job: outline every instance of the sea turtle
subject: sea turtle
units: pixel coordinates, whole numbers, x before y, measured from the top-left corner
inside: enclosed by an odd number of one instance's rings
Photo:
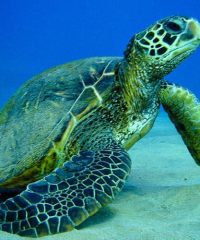
[[[135,35],[131,40],[124,54],[124,58],[118,57],[101,57],[85,59],[62,65],[44,72],[25,83],[16,93],[0,112],[0,185],[2,200],[0,207],[0,230],[25,236],[37,237],[71,230],[98,211],[102,207],[111,202],[122,188],[131,170],[131,160],[127,152],[130,147],[147,133],[152,127],[159,110],[160,103],[162,103],[181,134],[189,150],[196,161],[200,164],[200,142],[194,135],[200,132],[199,116],[200,106],[194,95],[182,88],[164,81],[163,77],[170,72],[196,49],[200,43],[200,24],[192,18],[174,16],[159,21],[145,30]],[[14,195],[8,198],[9,191]]]

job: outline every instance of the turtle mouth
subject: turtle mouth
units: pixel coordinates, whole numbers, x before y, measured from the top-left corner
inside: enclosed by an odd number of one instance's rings
[[[200,26],[199,22],[193,19],[188,23],[188,25],[187,30],[182,34],[176,44],[176,49],[173,49],[167,53],[167,56],[171,55],[172,57],[176,57],[182,55],[188,55],[194,51],[200,44]]]
[[[169,55],[171,54],[173,57],[176,56],[180,55],[187,52],[193,52],[200,44],[200,39],[196,39],[194,40],[193,40],[179,47],[175,50],[170,51],[168,54]]]
[[[193,52],[197,49],[196,48],[200,45],[200,39],[195,39],[191,40],[191,41],[184,44],[180,46],[175,49],[172,50],[167,53],[166,53],[165,57],[168,58],[170,55],[170,58],[175,58],[181,56],[181,55],[188,56]]]
[[[193,19],[191,19],[188,24],[186,31],[182,34],[176,44],[176,49],[171,50],[168,54],[173,56],[177,56],[186,53],[193,52],[200,44],[200,26],[199,22]]]

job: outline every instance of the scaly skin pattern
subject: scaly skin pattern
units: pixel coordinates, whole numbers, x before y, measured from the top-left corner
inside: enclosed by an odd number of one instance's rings
[[[123,59],[114,58],[108,61],[104,58],[101,67],[102,59],[79,61],[40,75],[36,82],[28,82],[14,98],[19,101],[17,105],[20,109],[15,111],[13,116],[11,107],[4,113],[0,123],[3,124],[9,122],[9,116],[15,122],[20,116],[19,112],[23,112],[24,120],[29,127],[33,116],[37,116],[36,120],[46,124],[41,134],[33,132],[29,140],[36,136],[37,141],[42,140],[44,145],[33,143],[33,157],[44,155],[44,159],[51,162],[55,159],[57,168],[48,170],[44,176],[39,172],[40,180],[27,185],[26,189],[18,195],[8,199],[0,204],[0,229],[11,233],[15,233],[23,236],[38,237],[66,231],[70,231],[111,201],[122,188],[130,172],[131,162],[126,150],[147,133],[151,128],[159,110],[160,102],[159,95],[162,78],[171,71],[197,48],[200,42],[200,25],[195,19],[176,16],[159,21],[131,39]],[[29,168],[41,159],[29,158]],[[13,152],[18,156],[24,152],[28,155],[23,146],[20,152]],[[7,154],[10,150],[7,146],[3,146]],[[26,167],[26,161],[22,161],[22,166]],[[51,142],[54,148],[48,149]],[[9,126],[14,126],[8,124],[7,129],[9,133]],[[50,156],[55,153],[56,158]],[[63,86],[66,91],[61,91]],[[47,135],[48,145],[45,140]],[[13,131],[9,137],[13,137]],[[34,153],[40,151],[39,155]],[[19,104],[24,100],[23,105]],[[39,90],[39,95],[35,88]],[[15,104],[14,100],[10,103]]]
[[[71,151],[72,148],[84,150],[88,149],[96,151],[96,150],[103,149],[105,143],[97,140],[109,135],[108,131],[111,131],[113,136],[117,143],[127,149],[145,135],[152,127],[159,110],[159,98],[158,100],[159,83],[153,84],[153,87],[149,83],[149,88],[141,85],[139,89],[136,84],[140,84],[135,77],[131,81],[132,85],[129,84],[130,79],[125,79],[124,72],[127,76],[129,71],[133,72],[126,64],[123,59],[116,68],[116,80],[111,90],[100,106],[95,110],[90,113],[87,117],[80,121],[74,129],[65,148],[65,152]],[[124,88],[121,84],[128,85],[127,88],[132,88],[131,95],[123,92]],[[119,73],[122,69],[123,73]],[[123,79],[123,83],[121,83],[121,79]]]
[[[200,105],[199,101],[194,94],[193,94],[188,90],[174,84],[171,84],[167,82],[163,82],[160,93],[160,99],[163,106],[165,110],[176,127],[177,131],[182,135],[183,140],[192,156],[198,165],[200,165],[200,137],[199,139],[200,133]]]
[[[79,121],[73,113],[74,109],[71,108],[74,124],[72,133],[67,141],[61,141],[61,144],[65,143],[63,151],[67,159],[71,155],[71,159],[62,166],[40,180],[27,186],[26,190],[19,195],[3,202],[0,207],[1,230],[25,236],[38,237],[71,230],[80,224],[86,219],[91,216],[104,206],[113,200],[116,195],[122,188],[130,172],[131,166],[129,157],[123,147],[130,148],[126,144],[128,140],[133,144],[148,132],[152,126],[158,111],[158,94],[154,93],[160,89],[153,87],[146,88],[141,86],[140,90],[135,87],[131,96],[126,96],[122,90],[122,81],[124,70],[132,72],[132,69],[124,66],[125,63],[121,61],[121,65],[116,65],[116,81],[106,98],[104,96],[103,103],[93,110]],[[137,84],[137,78],[132,78],[132,87]],[[130,102],[134,103],[130,109]],[[94,88],[98,93],[98,87]],[[62,138],[66,139],[64,133]]]
[[[109,144],[101,151],[94,152],[92,151],[81,151],[78,156],[74,156],[70,161],[65,163],[62,169],[57,169],[40,181],[30,184],[24,192],[14,198],[6,200],[1,206],[0,217],[3,222],[1,229],[12,233],[16,233],[23,236],[37,237],[66,231],[70,231],[90,216],[96,213],[102,207],[106,205],[113,200],[115,196],[122,188],[130,172],[131,161],[127,153],[111,140]]]

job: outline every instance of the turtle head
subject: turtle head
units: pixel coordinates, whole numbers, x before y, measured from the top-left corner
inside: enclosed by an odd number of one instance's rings
[[[144,31],[141,32],[135,35],[128,46],[127,50],[125,52],[125,57],[129,63],[132,59],[135,65],[137,60],[144,64],[143,67],[150,68],[149,72],[154,74],[153,79],[161,78],[165,75],[172,71],[178,64],[188,56],[199,46],[200,42],[200,24],[195,19],[179,16],[173,16],[175,17],[170,17],[157,22]],[[149,71],[146,68],[145,71]]]

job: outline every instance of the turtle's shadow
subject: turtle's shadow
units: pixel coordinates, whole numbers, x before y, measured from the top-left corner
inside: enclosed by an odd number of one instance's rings
[[[111,205],[104,207],[101,210],[91,217],[90,217],[81,224],[75,228],[78,230],[80,230],[92,226],[98,225],[108,221],[113,218],[118,216],[117,215],[121,213],[113,206]],[[125,199],[126,202],[126,195],[129,195],[134,192],[135,194],[139,195],[143,195],[143,193],[141,193],[139,188],[135,187],[129,188],[131,187],[126,187],[123,191],[115,200],[117,204],[123,204]]]
[[[80,230],[84,228],[91,227],[89,226],[94,226],[108,221],[114,217],[115,217],[116,213],[116,211],[110,207],[108,207],[110,206],[102,208],[99,212],[96,213],[96,214],[89,218],[81,224],[75,228],[79,230]]]

